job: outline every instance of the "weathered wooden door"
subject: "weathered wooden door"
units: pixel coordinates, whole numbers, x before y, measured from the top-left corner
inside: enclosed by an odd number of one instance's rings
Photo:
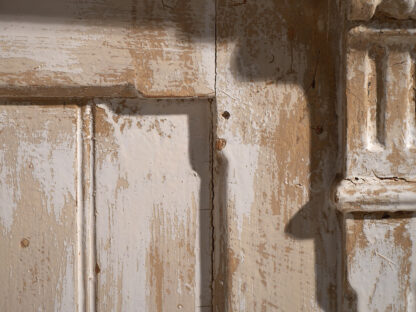
[[[0,13],[0,311],[375,311],[414,311],[416,290],[415,261],[415,121],[415,3],[403,0],[297,1],[273,0],[37,0],[1,0]]]
[[[211,304],[211,216],[212,208],[211,147],[212,123],[210,98],[214,95],[215,52],[214,35],[214,1],[159,2],[145,1],[30,1],[0,2],[0,93],[3,98],[0,107],[1,200],[0,278],[1,282],[0,311],[205,311]]]

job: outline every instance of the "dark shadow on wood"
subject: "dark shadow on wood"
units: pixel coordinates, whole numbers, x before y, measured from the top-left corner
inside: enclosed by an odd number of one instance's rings
[[[343,303],[344,273],[344,249],[342,227],[342,218],[331,205],[329,200],[332,186],[337,174],[340,169],[338,164],[343,155],[338,155],[338,127],[337,112],[339,73],[343,60],[340,54],[341,30],[339,22],[342,18],[338,1],[310,0],[287,1],[283,0],[268,0],[246,1],[238,5],[232,5],[232,0],[218,0],[217,15],[218,40],[236,42],[231,70],[237,80],[248,83],[258,81],[300,87],[305,94],[309,116],[310,130],[309,173],[310,171],[309,201],[296,212],[285,226],[285,233],[294,240],[313,240],[315,252],[315,285],[317,302],[322,310],[329,312],[340,310]],[[277,187],[285,182],[276,179],[275,183]],[[240,22],[244,16],[246,23]],[[223,260],[227,263],[225,254]]]
[[[212,260],[210,255],[212,254],[212,219],[213,181],[212,177],[213,163],[213,125],[211,113],[215,108],[216,103],[214,99],[202,100],[195,99],[183,100],[158,100],[146,99],[128,100],[126,105],[124,100],[116,98],[112,105],[109,100],[103,100],[101,101],[97,99],[93,102],[106,104],[116,115],[127,115],[135,117],[140,116],[153,116],[186,115],[188,120],[189,138],[188,152],[190,157],[189,160],[193,170],[197,173],[200,179],[199,210],[207,211],[209,218],[203,213],[199,213],[199,237],[200,261],[198,268],[201,274],[200,286],[201,294],[195,294],[200,296],[201,301],[205,303],[204,307],[210,306],[211,301],[212,279]]]

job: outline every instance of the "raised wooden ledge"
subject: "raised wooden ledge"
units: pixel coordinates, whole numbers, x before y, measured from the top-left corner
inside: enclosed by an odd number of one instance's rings
[[[416,181],[394,178],[377,178],[357,177],[355,178],[342,180],[337,186],[333,195],[333,201],[338,210],[343,213],[356,212],[385,212],[408,211],[416,211]]]
[[[18,0],[0,2],[0,97],[131,97],[164,98],[214,97],[215,89],[215,29],[214,25],[215,7],[213,0],[203,1],[196,0],[158,1],[102,0],[81,1],[59,0]]]

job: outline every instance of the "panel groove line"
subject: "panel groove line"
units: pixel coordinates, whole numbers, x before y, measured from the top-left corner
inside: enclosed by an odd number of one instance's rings
[[[95,192],[94,165],[95,157],[94,134],[94,103],[88,103],[85,107],[83,117],[85,125],[84,128],[84,145],[83,143],[85,158],[84,173],[85,184],[84,182],[84,187],[86,207],[88,207],[86,215],[86,226],[87,274],[88,278],[86,282],[86,288],[87,294],[86,303],[88,312],[95,312],[96,308],[96,302],[95,298],[96,290],[96,276],[97,272],[96,259],[95,212]]]
[[[77,108],[77,126],[76,130],[77,140],[77,303],[79,312],[85,312],[85,298],[84,275],[84,263],[85,259],[84,248],[84,241],[83,237],[84,233],[84,209],[83,186],[83,137],[82,133],[83,129],[82,107],[78,105]]]
[[[82,104],[80,102],[77,106],[77,296],[78,312],[94,312],[96,309],[96,300],[95,296],[96,290],[96,250],[95,227],[95,200],[94,189],[95,185],[94,178],[94,134],[93,130],[94,120],[94,112],[93,103]]]

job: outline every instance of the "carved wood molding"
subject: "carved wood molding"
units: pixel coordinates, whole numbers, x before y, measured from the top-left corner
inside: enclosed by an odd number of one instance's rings
[[[361,20],[366,21],[372,19],[376,13],[380,13],[389,17],[397,19],[412,19],[416,18],[416,1],[412,0],[351,0],[350,3],[349,18],[352,20]]]
[[[340,87],[342,120],[343,178],[336,186],[333,195],[333,201],[336,207],[343,215],[343,264],[342,307],[339,311],[414,311],[413,297],[415,274],[406,268],[414,266],[414,233],[416,204],[416,118],[415,114],[416,76],[416,27],[414,1],[388,0],[381,1],[361,0],[351,0],[348,5],[343,31],[343,63]]]
[[[398,211],[411,211],[415,210],[416,202],[416,181],[408,182],[394,178],[392,179],[380,180],[376,178],[365,178],[361,177],[342,181],[338,187],[335,196],[335,200],[339,208],[344,212],[368,212],[389,211],[393,212]]]
[[[410,211],[416,210],[416,134],[415,98],[416,54],[416,24],[412,21],[394,21],[387,19],[371,19],[376,9],[394,18],[406,18],[412,16],[414,1],[370,1],[360,1],[350,1],[350,14],[346,24],[345,44],[346,43],[344,92],[345,96],[344,145],[345,156],[344,171],[344,178],[335,189],[334,200],[337,208],[343,212]],[[371,7],[371,14],[362,12]],[[359,23],[355,20],[366,20]],[[406,4],[406,10],[401,8]]]

